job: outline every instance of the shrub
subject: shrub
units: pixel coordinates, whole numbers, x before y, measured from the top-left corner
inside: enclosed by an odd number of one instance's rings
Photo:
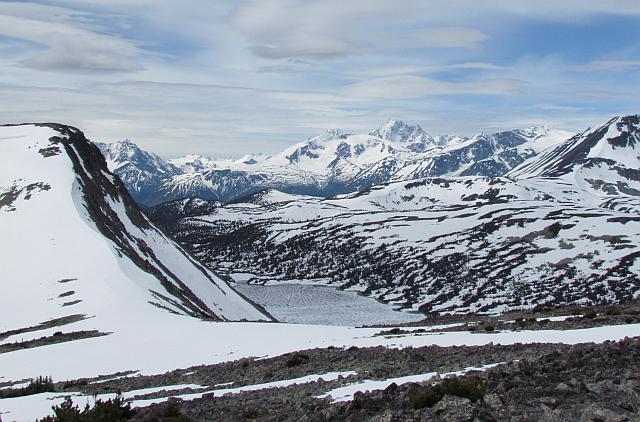
[[[596,311],[592,310],[591,310],[587,312],[583,315],[583,318],[588,319],[592,319],[596,317],[598,315]]]
[[[123,422],[128,420],[135,414],[128,403],[118,394],[114,399],[110,399],[105,401],[97,400],[92,408],[88,403],[82,411],[76,406],[68,395],[61,405],[52,407],[55,416],[49,416],[41,420],[41,422]]]
[[[435,387],[423,387],[418,389],[414,390],[409,393],[409,402],[411,406],[415,409],[421,409],[427,407],[431,407],[441,400],[443,396],[440,390]]]
[[[486,324],[484,327],[484,330],[487,332],[493,332],[495,328],[494,325],[490,324]]]
[[[289,368],[301,365],[306,363],[310,360],[309,356],[301,353],[296,353],[288,358],[285,364]]]
[[[410,392],[409,397],[409,402],[414,409],[420,409],[426,407],[431,407],[441,400],[447,394],[469,399],[473,402],[477,401],[483,398],[486,392],[486,381],[482,378],[478,376],[469,376],[467,377],[450,377],[435,385],[421,387]]]

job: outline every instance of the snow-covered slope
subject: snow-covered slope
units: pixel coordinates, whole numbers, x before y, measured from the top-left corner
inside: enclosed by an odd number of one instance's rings
[[[198,214],[197,219],[183,212],[168,226],[173,235],[212,268],[263,275],[262,279],[289,281],[308,279],[358,291],[409,308],[435,312],[500,311],[511,308],[530,307],[543,303],[605,303],[640,298],[640,200],[634,193],[633,172],[640,168],[637,146],[639,131],[636,115],[613,120],[594,131],[586,132],[529,160],[506,177],[425,178],[374,186],[355,194],[348,194],[329,199],[300,198],[294,201],[268,201],[224,204]],[[601,165],[598,180],[591,173],[594,163]],[[160,206],[151,215],[159,214],[166,207]],[[458,144],[469,146],[475,143],[461,140]],[[603,184],[617,189],[596,189]]]
[[[230,201],[266,189],[276,189],[287,193],[326,196],[359,191],[380,183],[427,177],[467,175],[500,176],[544,148],[568,138],[570,134],[541,127],[490,134],[480,134],[470,138],[449,136],[433,138],[417,125],[410,125],[398,120],[391,120],[378,129],[368,134],[352,134],[337,130],[329,130],[317,136],[296,144],[275,155],[267,156],[262,155],[246,156],[236,160],[213,160],[195,155],[190,155],[164,163],[158,161],[159,171],[153,178],[142,172],[132,172],[128,167],[132,153],[122,154],[124,161],[110,152],[115,148],[103,148],[104,153],[110,157],[111,169],[122,175],[125,183],[135,194],[138,201],[147,206],[178,199],[198,197],[209,200]],[[146,172],[146,164],[152,162],[151,157],[144,162]],[[125,149],[134,150],[127,142]],[[175,166],[177,173],[166,166]]]
[[[229,285],[204,267],[155,227],[140,211],[127,192],[121,181],[108,170],[104,159],[95,145],[86,140],[82,132],[67,126],[48,124],[5,126],[0,127],[0,159],[2,163],[0,174],[0,224],[2,235],[2,279],[0,283],[0,333],[34,326],[53,319],[72,320],[91,318],[91,328],[102,333],[114,332],[134,320],[155,324],[175,318],[172,314],[211,320],[269,320],[267,316],[233,290]]]
[[[544,153],[512,170],[507,176],[517,178],[553,178],[591,192],[595,195],[624,195],[640,197],[640,115],[614,118],[596,129],[584,131],[553,148],[547,149]]]

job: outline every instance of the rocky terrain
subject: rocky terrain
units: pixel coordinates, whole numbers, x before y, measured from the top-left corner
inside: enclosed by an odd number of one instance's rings
[[[195,421],[226,421],[245,420],[268,421],[359,421],[363,420],[380,421],[431,420],[454,421],[636,421],[640,410],[640,337],[602,344],[584,343],[571,346],[559,344],[532,344],[411,348],[398,350],[385,348],[313,349],[269,359],[247,359],[223,364],[195,367],[156,376],[125,378],[109,381],[79,380],[56,384],[57,391],[81,391],[88,395],[118,391],[131,391],[133,403],[158,400],[162,402],[146,407],[137,407],[132,420],[161,421],[170,416]],[[311,379],[296,385],[251,389],[267,383],[303,377],[308,374],[325,374],[334,371],[350,371],[349,375],[329,381]],[[443,375],[426,382],[406,382],[403,377],[429,373],[448,374],[470,368],[479,368],[457,375]],[[229,389],[195,398],[161,399],[169,395],[181,397],[217,385]],[[383,380],[379,387],[363,384],[359,393],[356,387],[348,398],[335,401],[341,388]],[[144,388],[157,385],[169,386],[146,394]],[[169,387],[181,384],[189,387],[170,391]],[[247,391],[231,391],[248,385]]]

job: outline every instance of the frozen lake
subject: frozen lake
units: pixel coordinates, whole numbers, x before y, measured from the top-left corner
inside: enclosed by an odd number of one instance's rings
[[[422,320],[425,315],[394,310],[392,306],[360,295],[355,292],[338,290],[330,287],[294,284],[262,285],[249,285],[240,281],[235,287],[238,291],[262,306],[277,319],[282,322],[305,324],[354,326],[381,324],[392,324]]]

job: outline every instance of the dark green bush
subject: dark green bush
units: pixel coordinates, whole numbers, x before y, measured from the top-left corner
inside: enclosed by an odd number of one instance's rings
[[[297,353],[289,357],[285,363],[287,367],[291,368],[292,367],[299,366],[299,365],[307,363],[310,359],[308,355],[300,353]]]
[[[484,330],[487,332],[493,332],[495,328],[494,325],[490,324],[486,324],[484,327]]]
[[[135,413],[131,408],[130,404],[127,402],[118,394],[114,399],[110,399],[105,401],[97,400],[92,408],[88,403],[82,411],[75,405],[70,397],[66,397],[64,401],[61,405],[52,407],[55,416],[49,416],[41,420],[41,422],[123,422],[133,417]]]
[[[592,319],[598,316],[597,311],[591,310],[587,312],[583,315],[583,318],[588,319]]]
[[[414,409],[420,409],[426,407],[431,407],[441,400],[447,394],[469,399],[473,402],[477,401],[483,398],[486,392],[486,382],[483,378],[476,376],[470,376],[466,377],[450,377],[435,385],[431,385],[418,388],[410,392],[409,397],[409,402]]]

